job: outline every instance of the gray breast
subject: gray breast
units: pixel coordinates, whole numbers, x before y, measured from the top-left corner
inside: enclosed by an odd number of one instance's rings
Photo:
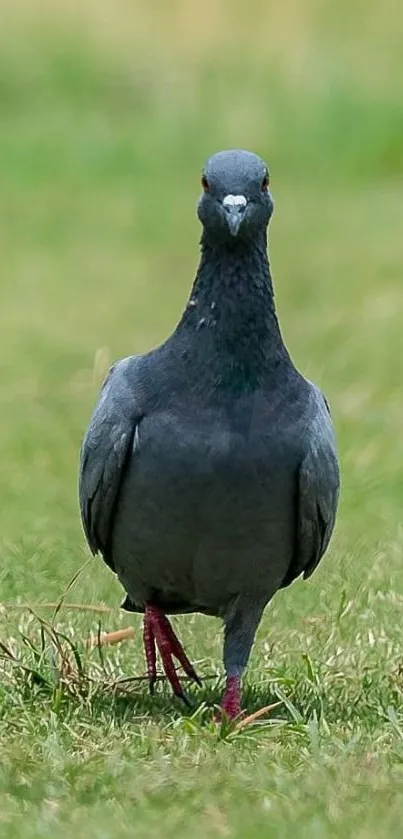
[[[159,414],[140,424],[138,442],[122,487],[116,514],[113,538],[113,559],[118,575],[134,602],[142,603],[157,591],[168,600],[176,600],[218,614],[223,603],[241,591],[267,591],[267,600],[279,585],[289,563],[293,545],[293,471],[291,461],[296,455],[250,429],[250,433],[244,436],[217,417],[206,414],[205,421],[197,423],[172,414]]]

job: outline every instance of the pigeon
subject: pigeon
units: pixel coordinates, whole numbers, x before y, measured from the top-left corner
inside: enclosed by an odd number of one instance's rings
[[[231,720],[242,714],[242,679],[264,609],[276,592],[299,577],[309,578],[326,551],[334,528],[339,494],[339,470],[335,435],[327,401],[322,392],[296,369],[285,346],[277,317],[267,250],[267,229],[273,210],[267,165],[254,153],[237,149],[215,153],[204,166],[197,209],[202,228],[200,261],[187,305],[170,337],[151,351],[119,360],[108,372],[80,451],[79,495],[83,527],[92,553],[100,553],[127,592],[123,608],[143,614],[143,641],[151,693],[157,677],[157,652],[174,694],[186,701],[174,660],[193,681],[200,681],[169,620],[168,615],[197,613],[220,618],[224,626],[223,658],[226,679],[220,715]]]

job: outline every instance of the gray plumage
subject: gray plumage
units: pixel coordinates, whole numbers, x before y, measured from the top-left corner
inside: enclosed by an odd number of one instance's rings
[[[266,247],[266,229],[273,209],[264,162],[250,152],[223,152],[208,160],[203,177],[204,191],[197,207],[203,226],[201,261],[187,307],[174,333],[160,347],[142,356],[131,356],[114,364],[105,382],[82,446],[80,469],[80,506],[85,533],[92,552],[100,554],[117,575],[127,593],[126,608],[141,612],[151,603],[168,613],[200,612],[222,617],[225,625],[224,660],[227,677],[242,675],[263,610],[276,591],[301,575],[306,578],[314,571],[329,544],[337,510],[339,477],[334,434],[328,406],[320,390],[296,370],[283,343],[277,319]]]

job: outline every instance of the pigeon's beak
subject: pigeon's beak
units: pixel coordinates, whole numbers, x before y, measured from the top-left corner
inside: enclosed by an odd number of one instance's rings
[[[223,200],[222,204],[224,209],[229,230],[232,236],[236,236],[238,233],[242,220],[243,220],[247,204],[247,200],[244,195],[236,195],[228,194]]]

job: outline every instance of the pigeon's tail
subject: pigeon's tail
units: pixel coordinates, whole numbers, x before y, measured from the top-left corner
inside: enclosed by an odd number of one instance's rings
[[[166,614],[174,615],[179,614],[188,614],[197,613],[214,616],[218,616],[211,611],[206,607],[200,605],[190,604],[188,602],[174,599],[165,598],[159,593],[155,593],[149,602],[156,607],[160,609]],[[137,604],[127,595],[120,607],[125,611],[143,614],[145,611],[145,604]]]

